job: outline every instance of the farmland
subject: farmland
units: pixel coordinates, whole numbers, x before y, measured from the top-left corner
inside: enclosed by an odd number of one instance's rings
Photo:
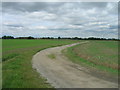
[[[31,61],[34,54],[38,53],[37,52],[46,48],[57,46],[78,42],[79,41],[67,40],[22,40],[17,39],[13,40],[2,40],[2,46],[3,44],[2,50],[3,56],[2,54],[3,65],[2,69],[3,75],[3,88],[51,88],[52,86],[47,83],[45,78],[41,77],[35,70],[33,70]]]
[[[98,70],[113,74],[117,75],[118,71],[118,42],[116,41],[89,41],[89,43],[84,44],[75,46],[73,47],[67,48],[69,49],[64,50],[64,54],[72,61],[81,65],[82,65],[86,66],[90,68],[94,68]]]
[[[3,88],[53,88],[47,81],[46,79],[39,75],[39,74],[36,70],[32,68],[32,59],[33,55],[42,50],[46,48],[47,48],[69,44],[79,42],[81,41],[75,40],[46,40],[48,39],[41,40],[43,39],[36,40],[18,39],[14,39],[12,40],[2,40],[2,46],[3,44],[2,50],[2,54],[3,66],[2,70],[3,74],[3,85],[2,83]],[[81,44],[75,45],[77,46],[70,47],[64,50],[63,51],[64,55],[65,55],[73,62],[81,65],[85,67],[89,67],[92,71],[92,69],[96,69],[99,71],[101,71],[114,74],[115,75],[117,75],[118,71],[117,68],[118,70],[118,42],[116,41],[93,41],[91,40],[87,43]],[[53,55],[52,53],[46,56],[54,61],[57,58],[54,53]]]

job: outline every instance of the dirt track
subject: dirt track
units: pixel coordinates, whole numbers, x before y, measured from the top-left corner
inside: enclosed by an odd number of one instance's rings
[[[87,71],[87,69],[79,65],[75,64],[68,60],[67,59],[67,58],[60,52],[64,49],[68,47],[69,47],[79,44],[88,43],[86,42],[80,42],[82,43],[77,43],[69,45],[62,46],[51,48],[46,49],[39,52],[35,55],[34,54],[32,62],[33,64],[33,68],[37,70],[41,75],[47,79],[50,84],[51,82],[51,85],[57,88],[116,88],[119,86],[117,85],[119,84],[115,83],[105,80],[101,79],[91,75],[83,71]],[[49,55],[51,54],[55,55],[55,58],[51,59],[53,58],[48,57],[48,55]]]

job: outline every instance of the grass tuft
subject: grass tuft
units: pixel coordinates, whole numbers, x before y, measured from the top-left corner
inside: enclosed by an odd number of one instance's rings
[[[56,59],[56,58],[55,54],[50,54],[47,56],[51,59]]]

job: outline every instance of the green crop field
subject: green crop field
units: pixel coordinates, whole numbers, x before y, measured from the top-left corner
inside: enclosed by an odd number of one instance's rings
[[[52,86],[48,84],[44,78],[40,76],[39,75],[32,67],[32,59],[33,55],[39,51],[44,49],[47,48],[56,46],[61,45],[69,44],[74,43],[79,41],[65,40],[22,40],[16,39],[14,40],[2,40],[2,53],[3,67],[2,65],[3,80],[2,87],[5,88],[51,88]]]
[[[104,71],[112,74],[112,73],[117,75],[118,71],[118,41],[89,41],[89,42],[84,44],[71,47],[65,50],[64,51],[65,55],[71,60],[76,63],[86,66],[90,67],[91,68],[96,68],[102,71]]]

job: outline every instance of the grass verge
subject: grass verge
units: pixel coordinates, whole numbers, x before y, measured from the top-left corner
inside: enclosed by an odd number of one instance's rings
[[[117,50],[118,49],[117,46],[114,46],[118,44],[114,44],[117,42],[112,41],[108,42],[110,41],[92,41],[86,44],[78,45],[71,47],[70,47],[63,51],[63,52],[72,62],[77,63],[84,66],[88,67],[92,69],[93,68],[98,69],[98,70],[110,73],[114,75],[118,75],[118,67],[117,69],[114,65],[118,66],[116,65],[118,65],[117,60],[118,55],[115,53],[118,53]],[[98,56],[102,57],[103,58],[98,58]],[[111,53],[110,51],[111,49]],[[107,62],[107,66],[106,64]],[[111,58],[112,57],[114,58]]]

